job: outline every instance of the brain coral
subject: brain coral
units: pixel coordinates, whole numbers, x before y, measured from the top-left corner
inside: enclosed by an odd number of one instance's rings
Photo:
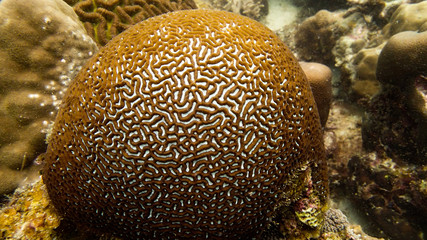
[[[263,230],[275,209],[298,201],[307,187],[325,205],[327,190],[325,175],[324,154],[318,113],[306,78],[296,59],[280,39],[260,23],[232,13],[203,10],[184,10],[153,17],[134,26],[111,40],[82,70],[69,88],[54,125],[45,157],[46,164],[42,175],[53,203],[62,215],[74,221],[80,228],[129,239],[167,239],[188,238],[231,239],[255,237]]]
[[[73,7],[79,18],[83,23],[89,35],[100,45],[105,45],[109,40],[129,27],[145,19],[171,11],[186,9],[195,9],[197,7],[193,0],[64,0]]]

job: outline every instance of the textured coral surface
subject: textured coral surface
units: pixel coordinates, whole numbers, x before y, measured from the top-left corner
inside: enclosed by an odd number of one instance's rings
[[[0,185],[0,195],[13,191],[19,184],[20,180],[24,178],[27,172],[22,170],[31,165],[36,156],[46,150],[45,137],[49,122],[54,120],[57,102],[62,98],[62,94],[68,83],[76,74],[85,61],[97,50],[95,43],[87,36],[83,27],[71,7],[61,0],[43,0],[37,1],[15,0],[2,0],[0,4],[0,176],[5,176]]]
[[[325,178],[324,154],[319,120],[314,100],[302,70],[288,48],[269,30],[262,25],[246,17],[219,11],[192,10],[175,12],[152,18],[133,27],[114,39],[91,60],[69,88],[51,134],[43,177],[53,203],[63,216],[72,219],[81,227],[126,238],[183,238],[190,237],[227,239],[255,237],[265,226],[275,207],[284,208],[304,199],[312,203],[295,211],[304,212],[304,220],[315,228],[320,224],[327,195],[327,182]]]
[[[64,0],[73,7],[79,18],[83,23],[89,35],[100,45],[104,45],[115,36],[135,24],[148,18],[172,11],[187,9],[195,9],[197,7],[193,0]]]
[[[59,226],[60,220],[57,216],[56,211],[49,200],[46,188],[39,176],[37,181],[22,188],[17,189],[11,199],[12,199],[5,207],[0,210],[0,239],[53,239],[54,234],[53,230]]]

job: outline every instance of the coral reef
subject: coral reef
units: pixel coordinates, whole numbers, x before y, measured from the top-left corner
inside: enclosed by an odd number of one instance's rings
[[[16,190],[9,203],[0,210],[0,238],[5,239],[55,239],[56,234],[53,230],[59,226],[60,220],[56,213],[56,211],[49,200],[45,185],[41,181],[39,176],[39,180],[25,186]]]
[[[267,0],[194,0],[199,8],[218,8],[248,16],[261,21],[282,36],[301,60],[317,61],[328,65],[333,71],[334,100],[328,114],[326,108],[330,104],[320,103],[319,99],[328,100],[329,90],[317,91],[313,84],[318,79],[321,87],[328,89],[330,71],[319,73],[301,64],[313,91],[322,124],[332,201],[328,210],[315,180],[321,178],[323,166],[296,169],[296,178],[285,179],[288,183],[280,202],[268,201],[273,210],[266,214],[268,221],[246,224],[241,228],[262,240],[295,239],[366,239],[376,239],[365,234],[359,226],[348,223],[361,223],[365,232],[388,239],[423,239],[427,232],[425,225],[427,196],[426,169],[427,122],[426,33],[426,0],[354,0],[314,1],[289,0],[294,4],[285,11],[276,3],[270,5],[270,13],[279,11],[286,22],[275,14],[267,15]],[[90,55],[98,50],[96,45],[85,31],[78,18],[63,1],[45,0],[41,1],[3,0],[0,4],[0,118],[0,194],[10,192],[39,173],[39,166],[32,165],[33,159],[47,147],[44,141],[46,129],[56,112],[67,85]],[[86,196],[86,211],[96,211],[91,203],[102,203],[100,209],[114,212],[118,209],[135,209],[133,201],[124,198],[131,196],[154,198],[158,192],[159,201],[145,208],[157,207],[171,210],[204,212],[197,216],[220,217],[219,224],[234,216],[230,222],[236,223],[242,213],[250,218],[256,215],[253,202],[239,204],[240,211],[227,205],[218,212],[234,211],[225,217],[210,213],[209,209],[221,206],[221,202],[211,206],[201,200],[206,194],[217,200],[223,198],[230,202],[227,193],[217,197],[211,187],[217,184],[212,177],[203,182],[202,174],[188,175],[188,179],[205,186],[206,192],[195,186],[189,191],[188,181],[182,179],[150,185],[155,191],[152,196],[134,194],[139,185],[125,179],[137,168],[128,167],[130,163],[117,160],[112,168],[103,168],[106,162],[114,158],[141,162],[133,148],[127,148],[119,144],[125,131],[138,129],[150,120],[151,107],[144,120],[133,126],[126,117],[135,118],[140,112],[129,115],[125,108],[139,104],[117,104],[110,93],[103,95],[84,96],[87,104],[81,107],[91,107],[97,96],[103,101],[112,100],[109,111],[104,111],[96,104],[90,117],[105,116],[97,122],[101,126],[114,116],[118,123],[85,134],[96,134],[92,141],[85,145],[78,143],[69,146],[74,155],[82,149],[98,148],[104,144],[120,146],[118,150],[98,152],[88,157],[98,156],[92,163],[99,165],[92,173],[98,177],[105,176],[105,185],[110,187],[107,201],[75,188],[80,194]],[[48,200],[46,189],[39,178],[38,182],[19,188],[13,196],[3,195],[1,201],[11,201],[0,211],[0,239],[67,239],[76,237],[75,226],[66,214],[58,215]],[[104,44],[120,32],[141,20],[147,11],[141,9],[148,6],[153,16],[178,9],[178,5],[193,1],[135,0],[90,1],[69,0],[65,1],[88,19],[82,20],[97,39],[102,35]],[[170,135],[180,137],[171,141],[181,141],[184,146],[166,157],[173,159],[185,149],[196,150],[201,146],[194,142],[204,136],[210,139],[228,139],[211,132],[204,135],[195,129],[202,129],[201,124],[194,128],[165,127],[169,105],[160,105],[162,112],[156,115],[165,119],[156,122],[160,131],[145,136],[145,141],[151,148],[145,152],[154,158],[167,154],[177,145],[168,146]],[[153,171],[153,163],[137,165],[141,171],[152,173],[152,178],[142,174],[136,175],[156,183],[163,174],[187,173],[187,165],[175,169],[166,159],[163,167]],[[179,69],[179,65],[165,65],[163,61],[169,55],[157,55],[146,64],[155,62],[164,67],[146,74],[158,80],[161,75]],[[192,114],[192,108],[182,104],[172,119],[182,119],[183,112],[203,123],[210,110],[205,108],[200,115]],[[175,194],[173,199],[164,201],[171,193],[185,191],[186,196],[198,196],[196,200],[183,204],[197,204],[198,208],[181,207]],[[103,239],[118,239],[109,235],[123,224],[117,221],[108,231],[95,231],[79,237],[83,239],[96,239],[95,232]],[[232,186],[251,197],[258,195],[245,176]],[[191,64],[196,60],[178,55],[171,56],[187,66],[179,73],[191,80]],[[75,179],[81,186],[100,191],[95,180],[85,178],[86,173]],[[136,98],[130,84],[114,85],[125,96]],[[195,98],[202,96],[202,87],[198,86],[182,93]],[[194,166],[208,172],[218,169],[214,164],[203,165],[199,160]],[[150,92],[144,92],[151,81],[147,81],[137,86],[144,94],[155,95],[157,88]],[[131,135],[135,148],[144,148],[142,138]],[[190,52],[206,45],[194,41],[186,51]],[[228,153],[237,140],[221,148],[220,154]],[[134,80],[136,75],[127,73],[115,77]],[[213,231],[222,239],[227,237],[224,232],[201,229],[206,233]],[[182,234],[177,227],[168,231],[176,238]],[[110,141],[105,141],[100,137],[104,131],[110,131]],[[171,227],[185,225],[175,218],[170,223]],[[68,173],[74,165],[72,160],[69,165],[61,165]],[[227,71],[223,76],[232,78],[238,75]],[[230,91],[230,98],[236,101],[241,98]],[[144,60],[135,55],[128,56],[140,63]],[[117,115],[112,115],[114,107],[121,110]],[[216,71],[223,71],[222,67],[212,64]],[[142,104],[154,103],[147,97]],[[235,131],[226,124],[221,124],[229,131]],[[125,177],[118,176],[118,171],[125,172]],[[202,156],[210,155],[205,147]],[[186,136],[194,137],[185,143]],[[188,231],[201,231],[199,227]],[[162,10],[163,3],[170,4]],[[353,105],[341,100],[351,100]],[[128,217],[135,212],[126,212]],[[231,198],[236,192],[230,191]]]
[[[343,14],[331,12],[325,10],[321,10],[313,16],[306,19],[298,27],[294,37],[295,41],[295,49],[297,57],[301,60],[306,61],[313,61],[329,65],[333,60],[332,49],[335,45],[337,39],[348,31],[346,25],[342,24],[343,20]]]
[[[357,218],[366,230],[371,234],[389,239],[418,239],[426,231],[424,221],[426,214],[425,204],[427,195],[425,178],[427,170],[425,166],[414,167],[410,165],[398,163],[393,159],[374,152],[365,152],[362,148],[361,123],[361,109],[352,109],[347,105],[341,103],[333,102],[325,134],[326,141],[325,145],[328,155],[331,197],[335,201],[350,200],[352,204],[351,209],[362,215]],[[328,233],[326,239],[335,239],[336,235]],[[346,215],[354,219],[353,214]],[[325,215],[325,222],[329,218]],[[332,137],[333,141],[327,140]]]
[[[193,0],[112,0],[108,1],[102,0],[65,0],[75,11],[84,25],[88,33],[99,46],[103,46],[114,37],[131,26],[141,21],[149,18],[155,16],[172,11],[187,9],[193,9],[198,8]]]
[[[0,168],[3,174],[11,174],[17,178],[9,178],[9,186],[3,183],[0,189],[0,195],[7,193],[20,183],[19,175],[25,178],[27,171],[19,173],[10,173],[10,170],[19,171],[30,165],[36,157],[46,149],[45,138],[45,132],[49,124],[54,118],[58,104],[65,88],[69,82],[79,70],[81,65],[97,50],[96,44],[86,35],[84,29],[71,7],[59,0],[32,1],[18,0],[2,0],[0,4],[0,89],[2,93],[0,97]]]
[[[386,43],[379,56],[376,71],[376,77],[381,84],[383,90],[369,102],[363,128],[364,145],[368,149],[386,153],[396,161],[404,161],[409,163],[422,164],[427,163],[427,138],[424,134],[427,130],[426,90],[427,82],[425,78],[427,74],[427,32],[401,31],[410,29],[421,30],[427,23],[427,18],[418,12],[426,8],[427,1],[416,4],[402,4],[393,15],[389,23],[384,28],[384,34],[389,35],[395,34]]]
[[[212,239],[230,239],[255,237],[268,227],[269,219],[279,216],[294,220],[301,233],[312,236],[318,235],[326,205],[328,192],[321,126],[315,102],[304,73],[292,53],[277,36],[261,24],[248,18],[222,11],[184,10],[153,17],[134,26],[115,38],[92,59],[86,65],[69,88],[50,135],[43,177],[53,204],[63,216],[75,222],[80,229],[96,233],[128,238],[173,238],[200,237]]]
[[[380,92],[381,88],[380,83],[376,79],[376,70],[379,53],[380,53],[383,46],[383,44],[374,48],[366,48],[359,51],[355,56],[353,60],[353,64],[355,65],[355,76],[356,80],[352,83],[352,93],[357,95],[357,98],[370,98],[374,96]]]
[[[406,89],[410,89],[414,87],[415,79],[421,75],[427,75],[427,32],[404,31],[392,36],[382,50],[379,57],[376,71],[376,75],[379,81],[384,85],[388,85],[388,84],[400,87]]]
[[[268,0],[211,0],[212,6],[217,9],[223,10],[250,17],[257,20],[264,16],[268,13]]]
[[[393,14],[388,24],[383,29],[385,37],[390,37],[398,33],[405,31],[415,31],[422,32],[427,30],[427,15],[425,14],[427,11],[427,4],[426,0],[416,4],[401,4]]]
[[[330,106],[332,99],[332,87],[331,83],[332,79],[332,72],[330,68],[325,65],[319,63],[309,62],[300,62],[300,65],[307,77],[317,105],[322,126],[325,126],[328,118]]]
[[[362,125],[363,147],[369,153],[359,150],[355,151],[347,169],[343,168],[349,157],[339,159],[329,166],[332,173],[330,186],[334,195],[343,190],[342,195],[352,196],[353,201],[360,212],[364,212],[372,227],[370,231],[377,235],[393,239],[419,239],[426,231],[421,219],[425,219],[426,213],[421,203],[426,201],[424,186],[425,172],[424,165],[427,160],[426,149],[426,90],[426,33],[421,31],[426,17],[417,11],[424,9],[425,1],[417,4],[403,4],[393,10],[388,8],[386,15],[390,15],[389,23],[383,27],[376,37],[371,37],[362,31],[358,38],[344,37],[338,40],[334,55],[341,60],[337,63],[344,72],[343,78],[352,80],[352,92],[357,94],[365,112]],[[369,22],[363,29],[372,29]],[[399,32],[410,29],[418,31]],[[381,12],[377,11],[380,15],[384,13],[384,8]],[[342,151],[334,149],[333,153]],[[370,30],[371,34],[376,31]]]
[[[424,135],[427,130],[427,116],[426,106],[427,102],[425,98],[426,92],[427,80],[423,77],[427,75],[427,32],[418,33],[409,31],[397,34],[392,37],[383,48],[379,57],[377,68],[377,77],[383,86],[383,91],[371,100],[369,104],[363,127],[364,144],[367,149],[386,152],[392,159],[419,164],[423,164],[427,162],[427,137]]]
[[[340,67],[342,74],[341,91],[344,93],[340,96],[346,96],[352,99],[361,101],[364,104],[381,91],[381,87],[375,76],[377,60],[382,48],[391,36],[401,31],[406,31],[410,30],[421,31],[425,28],[426,17],[423,11],[427,7],[426,2],[422,2],[414,4],[404,3],[403,5],[401,1],[358,1],[350,1],[353,7],[347,10],[345,15],[353,14],[357,13],[354,21],[350,21],[351,32],[339,38],[333,50],[336,66]]]
[[[427,170],[427,166],[418,167],[402,164],[396,164],[395,160],[373,153],[359,157],[355,156],[350,161],[348,166],[350,175],[347,179],[349,188],[348,191],[360,210],[368,216],[371,221],[381,229],[378,234],[382,234],[391,239],[408,239],[421,240],[427,231],[425,220],[425,216],[427,216],[427,209],[425,204],[427,201],[427,186],[426,182]]]

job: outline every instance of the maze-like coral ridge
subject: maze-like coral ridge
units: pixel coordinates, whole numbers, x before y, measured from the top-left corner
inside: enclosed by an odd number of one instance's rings
[[[85,227],[127,238],[170,239],[193,237],[214,239],[243,238],[255,236],[262,230],[275,205],[280,199],[297,197],[283,192],[291,186],[290,179],[297,179],[307,168],[321,166],[324,159],[319,120],[314,101],[302,70],[286,46],[267,28],[247,18],[225,12],[195,10],[170,13],[153,18],[136,25],[113,40],[92,59],[70,87],[53,129],[47,154],[44,175],[51,199],[60,212]],[[313,169],[319,195],[325,190],[324,171]]]
[[[78,1],[74,0],[64,0],[73,7],[75,11],[84,25],[89,35],[100,45],[105,45],[109,40],[129,27],[139,22],[148,18],[172,11],[197,8],[197,7],[193,0],[82,0]]]

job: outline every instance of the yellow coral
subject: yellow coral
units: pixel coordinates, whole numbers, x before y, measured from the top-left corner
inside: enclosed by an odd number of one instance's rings
[[[23,189],[18,189],[11,199],[8,205],[3,208],[0,212],[0,237],[3,239],[52,239],[55,234],[53,230],[59,226],[60,219],[56,214],[55,210],[49,201],[45,186],[42,182],[41,177],[37,181],[24,187]]]

